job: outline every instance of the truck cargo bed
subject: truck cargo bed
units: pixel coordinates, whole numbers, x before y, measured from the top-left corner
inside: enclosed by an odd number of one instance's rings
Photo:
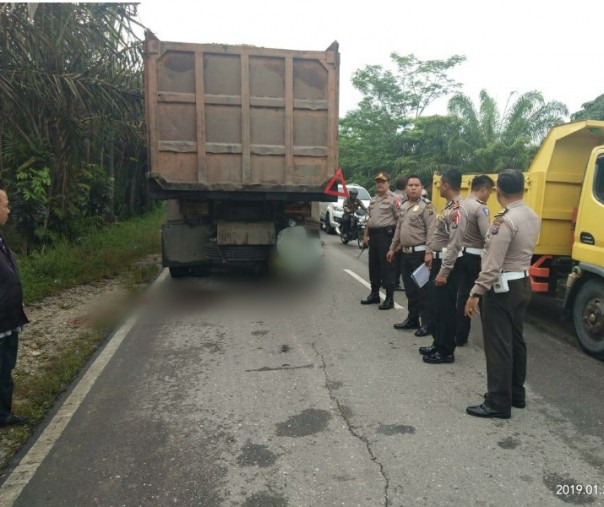
[[[599,145],[604,145],[604,121],[585,120],[561,125],[553,128],[545,139],[529,168],[525,173],[525,203],[539,215],[542,221],[540,235],[534,252],[538,255],[571,256],[574,239],[574,222],[586,169],[592,150]],[[436,174],[433,183],[433,199],[436,209],[440,210],[445,203],[438,193],[438,183],[441,177]],[[462,197],[466,196],[470,193],[471,182],[475,175],[462,175]],[[488,205],[492,216],[501,209],[494,193],[489,200]],[[489,174],[496,182],[498,174]]]
[[[226,193],[255,194],[260,198],[321,200],[334,200],[322,192],[337,168],[339,59],[338,46],[335,42],[325,51],[299,51],[213,44],[195,44],[160,41],[148,31],[145,47],[145,103],[149,137],[151,194],[156,198],[177,198],[191,192],[200,197],[226,197]]]

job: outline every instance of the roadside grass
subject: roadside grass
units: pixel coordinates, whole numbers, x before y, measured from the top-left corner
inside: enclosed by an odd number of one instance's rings
[[[24,300],[27,305],[71,287],[113,277],[127,270],[134,261],[152,253],[157,253],[160,249],[160,228],[163,218],[163,208],[159,207],[145,215],[131,220],[108,226],[102,231],[84,236],[76,243],[63,242],[42,253],[35,253],[20,262],[21,275],[24,289]]]
[[[158,266],[156,262],[148,262],[148,256],[160,253],[160,229],[163,218],[163,209],[159,208],[141,217],[107,227],[102,231],[84,237],[76,244],[63,243],[52,249],[21,260],[20,265],[26,303],[33,303],[72,287],[122,275],[128,293],[134,293],[143,288],[158,275]],[[81,333],[76,339],[64,345],[46,360],[42,360],[33,374],[26,374],[15,368],[15,412],[30,419],[31,425],[10,428],[0,433],[1,450],[0,457],[0,473],[4,471],[11,458],[33,432],[33,425],[42,419],[61,393],[67,388],[103,341],[123,316],[117,313],[99,316],[95,321],[92,330]]]
[[[18,408],[14,411],[26,417],[33,423],[39,422],[58,397],[74,379],[79,371],[93,354],[105,335],[102,330],[95,330],[91,332],[83,333],[75,340],[63,347],[58,355],[43,363],[34,375],[26,375],[16,371],[14,375],[16,390],[14,403]],[[14,427],[10,429],[10,445],[4,460],[0,465],[0,469],[4,469],[13,455],[33,432],[29,424],[28,426]]]

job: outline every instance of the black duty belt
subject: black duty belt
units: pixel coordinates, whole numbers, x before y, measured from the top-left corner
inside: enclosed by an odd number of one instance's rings
[[[370,228],[369,229],[369,233],[370,235],[383,234],[393,235],[395,231],[395,226],[386,226],[388,227]]]

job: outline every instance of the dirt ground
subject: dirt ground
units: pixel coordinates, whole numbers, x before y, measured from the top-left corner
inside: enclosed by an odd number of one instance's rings
[[[77,339],[80,335],[119,321],[119,313],[129,306],[125,303],[132,300],[133,295],[127,286],[127,277],[125,275],[91,284],[78,286],[25,307],[26,313],[30,321],[19,337],[19,348],[17,364],[14,374],[22,377],[38,373],[44,363],[51,361],[63,347]],[[14,447],[18,437],[12,428],[0,428],[0,461],[1,463]],[[155,264],[159,273],[161,261],[159,257],[153,256],[140,262],[146,264]],[[18,384],[15,389],[17,398]]]

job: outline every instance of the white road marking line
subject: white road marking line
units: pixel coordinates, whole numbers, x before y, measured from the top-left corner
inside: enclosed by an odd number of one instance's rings
[[[0,504],[4,507],[12,507],[25,487],[36,472],[38,467],[46,457],[80,405],[96,381],[140,316],[140,311],[136,311],[113,335],[102,351],[44,430],[39,436],[27,453],[7,478],[0,488]],[[163,282],[168,275],[168,269],[164,269],[152,285],[149,290],[153,290]]]
[[[370,283],[365,280],[361,277],[352,271],[347,269],[342,270],[347,273],[351,276],[369,289],[371,289],[371,287]],[[394,308],[397,309],[403,309],[406,307],[399,305],[399,304],[395,302],[394,304]],[[380,294],[381,298],[385,298],[386,296],[384,292],[380,290]]]

